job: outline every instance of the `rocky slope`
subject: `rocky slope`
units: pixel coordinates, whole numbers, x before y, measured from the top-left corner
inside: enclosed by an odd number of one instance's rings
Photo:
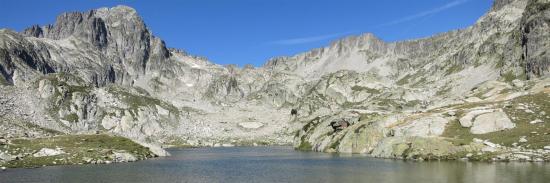
[[[102,133],[119,135],[156,149],[156,154],[164,154],[157,145],[212,146],[294,144],[297,149],[346,153],[364,153],[379,157],[423,159],[489,158],[536,160],[548,160],[549,132],[548,81],[549,5],[548,0],[496,0],[492,9],[470,27],[422,39],[398,42],[385,42],[370,34],[349,37],[335,42],[328,46],[290,57],[273,58],[260,68],[216,65],[203,58],[190,55],[180,50],[166,48],[164,42],[152,34],[134,9],[124,6],[61,14],[53,25],[33,26],[20,33],[5,29],[0,30],[0,103],[0,128],[5,129],[0,135],[7,138],[33,138],[51,136],[47,131],[64,134],[81,134]],[[350,126],[340,131],[333,131],[329,124],[334,121],[349,121]]]
[[[295,148],[327,152],[366,153],[378,157],[416,159],[450,159],[467,158],[471,159],[547,161],[550,148],[548,122],[550,122],[548,103],[548,59],[544,50],[548,50],[548,1],[496,1],[494,7],[471,27],[418,40],[390,43],[386,43],[369,34],[349,38],[336,42],[330,46],[292,57],[285,57],[272,60],[266,65],[277,70],[298,71],[308,78],[321,78],[311,81],[311,88],[297,106],[299,115],[296,121],[305,125],[295,136]],[[340,119],[350,122],[351,126],[341,131],[333,131],[329,124]],[[318,73],[326,68],[343,71]]]
[[[74,12],[61,14],[53,25],[33,26],[19,33],[6,29],[0,30],[0,86],[3,105],[0,109],[3,132],[1,138],[34,138],[48,136],[42,129],[54,131],[63,134],[87,134],[106,133],[126,137],[148,147],[158,155],[167,155],[159,146],[214,146],[290,144],[292,140],[287,123],[289,110],[286,101],[292,100],[293,96],[271,96],[276,92],[283,90],[285,86],[271,78],[286,76],[261,68],[224,66],[214,64],[201,57],[192,56],[180,50],[166,48],[164,42],[152,34],[134,9],[123,5],[111,8],[103,8],[86,12]]]
[[[259,126],[271,126],[272,120],[287,115],[278,115],[278,107],[283,103],[273,100],[257,101],[247,99],[251,93],[261,90],[271,75],[263,69],[227,67],[213,64],[202,58],[189,55],[183,51],[165,48],[164,42],[152,35],[134,9],[122,6],[111,8],[103,8],[83,13],[77,12],[61,14],[54,25],[34,26],[20,33],[4,29],[0,33],[2,43],[1,68],[3,82],[6,86],[5,98],[25,98],[34,101],[30,104],[21,99],[13,100],[16,108],[32,109],[32,119],[22,119],[37,125],[68,133],[83,133],[99,131],[114,133],[142,141],[152,142],[179,141],[189,139],[220,139],[233,137],[249,130],[236,123],[264,121]],[[274,125],[268,128],[254,129],[253,136],[243,134],[243,141],[252,141],[256,137],[265,139],[266,143],[288,143],[290,139],[272,138],[272,134],[282,131],[282,127]],[[230,116],[235,119],[228,119],[226,114],[239,114]],[[10,106],[2,110],[14,110]],[[263,93],[257,95],[255,99],[259,99]],[[264,102],[274,104],[266,106]],[[267,108],[263,114],[261,108]],[[15,113],[14,118],[20,116]]]

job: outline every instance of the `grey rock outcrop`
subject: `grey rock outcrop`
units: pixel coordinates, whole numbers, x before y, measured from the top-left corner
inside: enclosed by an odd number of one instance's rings
[[[39,157],[50,156],[54,156],[58,155],[65,154],[65,152],[59,149],[43,148],[37,152],[33,154],[33,157]]]
[[[489,113],[493,112],[495,110],[489,109],[482,109],[478,110],[474,110],[469,112],[465,115],[459,119],[459,121],[462,127],[472,127],[474,118],[482,114]]]
[[[0,151],[0,162],[7,162],[12,160],[12,159],[11,155],[8,154]]]
[[[135,156],[129,153],[125,152],[113,152],[112,158],[114,163],[123,162],[133,162],[138,160]]]
[[[542,45],[548,45],[550,42],[550,34],[548,31],[550,28],[550,15],[548,14],[550,2],[543,0],[530,0],[528,5],[525,10],[524,15],[521,21],[521,34],[522,32],[521,42],[523,50],[522,58],[525,63],[525,69],[529,77],[534,77],[543,75],[547,75],[550,70],[550,54],[547,47]]]
[[[507,114],[501,111],[495,111],[497,112],[485,113],[487,114],[482,114],[476,117],[470,130],[472,134],[483,134],[502,130],[514,128],[516,125],[508,118]]]

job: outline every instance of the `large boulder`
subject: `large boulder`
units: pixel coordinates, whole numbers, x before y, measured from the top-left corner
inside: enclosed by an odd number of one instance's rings
[[[38,157],[53,156],[64,154],[66,153],[60,149],[55,149],[45,148],[40,149],[37,153],[33,154],[34,157]]]
[[[484,134],[513,128],[517,125],[511,121],[505,112],[501,111],[498,111],[494,112],[482,114],[476,117],[470,130],[471,134]]]
[[[465,115],[459,119],[459,121],[462,127],[472,127],[473,123],[473,119],[478,116],[482,114],[493,112],[495,110],[489,109],[482,109],[480,110],[474,110],[469,112]]]
[[[125,152],[114,152],[112,156],[111,156],[114,162],[133,162],[138,160],[135,156],[129,153]]]
[[[155,144],[149,143],[142,141],[132,140],[135,142],[145,147],[149,148],[150,151],[157,156],[163,157],[168,156],[170,156],[170,153],[168,152],[159,145]]]
[[[11,161],[12,159],[10,155],[5,153],[1,151],[0,152],[0,162],[5,161],[3,162]]]

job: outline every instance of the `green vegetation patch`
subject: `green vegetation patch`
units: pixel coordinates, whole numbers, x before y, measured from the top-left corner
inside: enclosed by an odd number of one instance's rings
[[[550,124],[548,124],[550,111],[550,96],[546,93],[540,93],[538,94],[522,96],[512,100],[510,106],[505,107],[503,103],[499,104],[504,110],[512,121],[516,124],[516,128],[501,131],[475,135],[470,133],[470,128],[465,128],[461,126],[458,120],[453,121],[448,124],[442,136],[449,137],[449,141],[456,145],[460,145],[469,144],[475,138],[486,140],[506,146],[511,146],[515,143],[524,147],[532,149],[539,149],[544,147],[550,145]],[[521,136],[525,136],[528,141],[524,143],[520,143],[518,142]],[[545,122],[535,124],[529,124],[533,121],[539,119]],[[528,105],[528,109],[523,109],[521,104]],[[456,116],[462,116],[460,113]]]
[[[445,71],[445,76],[451,75],[452,74],[457,73],[463,70],[464,68],[464,66],[456,64],[454,64]]]
[[[380,106],[389,107],[397,107],[402,105],[396,101],[398,100],[396,99],[392,99],[380,98],[376,104]]]
[[[313,146],[309,143],[308,138],[309,131],[310,132],[315,131],[315,128],[319,126],[320,121],[320,117],[316,117],[303,126],[301,131],[304,133],[300,138],[300,145],[294,149],[297,149],[295,150],[307,151],[311,151]],[[299,137],[301,132],[299,131],[297,131],[295,135],[295,137]]]
[[[422,78],[412,85],[412,87],[420,87],[425,84],[427,83],[427,79],[424,77],[422,77]]]
[[[86,159],[90,159],[106,161],[113,161],[109,156],[115,151],[124,151],[132,154],[138,159],[143,159],[155,156],[149,149],[138,144],[126,138],[101,134],[103,135],[69,135],[46,138],[28,139],[13,139],[10,145],[0,146],[0,150],[9,152],[9,154],[21,155],[20,159],[10,161],[2,166],[17,168],[26,168],[56,165],[62,165],[86,163]],[[54,156],[40,157],[35,157],[32,155],[43,148],[47,148],[54,149],[58,148],[66,153]]]
[[[0,76],[0,85],[10,85],[10,83],[2,76]]]
[[[346,134],[342,133],[338,135],[336,135],[331,141],[331,145],[328,147],[329,148],[324,150],[326,151],[331,148],[334,149],[338,149],[340,145],[341,142],[345,136],[345,135]]]
[[[63,117],[62,119],[70,122],[78,122],[79,118],[77,114],[76,113],[72,113],[70,114],[69,114]]]
[[[155,107],[157,105],[167,110],[172,114],[179,115],[180,113],[178,109],[174,106],[158,99],[143,95],[135,94],[133,94],[127,91],[122,88],[114,86],[112,86],[108,88],[108,92],[111,93],[116,96],[129,106],[130,110],[134,112],[136,114],[140,107],[146,107],[144,106]]]
[[[295,148],[296,150],[305,151],[312,151],[313,146],[307,141],[308,140],[304,138],[307,136],[302,136],[302,138],[300,144],[297,148]]]
[[[513,80],[518,79],[523,80],[527,79],[527,76],[525,74],[517,75],[512,71],[509,71],[505,73],[502,76],[503,80],[506,82],[511,83]]]
[[[422,104],[422,101],[420,100],[410,100],[412,101],[408,101],[407,104],[406,102],[404,106],[407,107],[414,107],[418,106]]]
[[[437,97],[438,96],[441,96],[446,94],[450,92],[452,89],[451,87],[447,87],[447,86],[443,89],[441,89],[436,92]]]
[[[377,89],[371,88],[360,86],[355,85],[355,87],[354,85],[351,89],[354,91],[366,91],[367,93],[374,94],[380,94],[381,92],[381,91]]]
[[[380,119],[382,116],[381,114],[377,113],[361,113],[359,117],[359,120],[357,121],[366,122],[364,121],[368,122]]]
[[[313,119],[312,120],[302,127],[302,130],[306,132],[307,132],[314,129],[315,126],[316,128],[317,124],[318,122],[319,124],[320,117],[317,117]]]
[[[405,76],[396,82],[397,85],[404,85],[409,83],[409,80],[414,76],[409,74]]]

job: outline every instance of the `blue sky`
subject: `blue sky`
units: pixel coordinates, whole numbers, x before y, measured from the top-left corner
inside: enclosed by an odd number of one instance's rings
[[[370,32],[386,41],[396,41],[424,37],[439,33],[462,28],[471,25],[491,7],[492,0],[326,0],[162,0],[149,1],[125,0],[96,0],[84,1],[62,0],[43,1],[39,0],[0,0],[0,28],[10,28],[19,31],[33,24],[52,24],[59,13],[70,11],[84,11],[101,7],[109,7],[121,4],[135,8],[155,35],[161,37],[169,47],[180,48],[192,54],[206,57],[218,64],[237,64],[241,66],[245,64],[262,65],[269,58],[279,56],[292,55],[326,45],[333,41],[346,36]]]

